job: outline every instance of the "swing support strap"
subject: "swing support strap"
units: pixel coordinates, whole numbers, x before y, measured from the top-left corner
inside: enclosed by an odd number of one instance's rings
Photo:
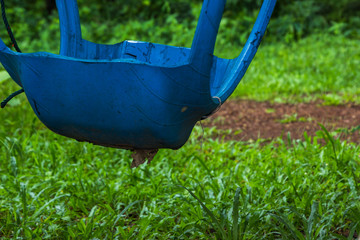
[[[9,36],[13,44],[13,45],[17,52],[21,53],[21,51],[14,36],[11,28],[8,22],[6,14],[5,5],[4,0],[0,0],[1,5],[1,9],[2,17],[3,21]],[[3,101],[1,103],[1,108],[4,108],[11,99],[20,94],[24,92],[24,89],[21,89],[13,93],[9,96]]]
[[[24,92],[24,89],[21,89],[17,91],[8,96],[6,99],[1,102],[1,108],[5,108],[5,107],[9,101],[18,95]]]
[[[21,53],[21,51],[14,36],[11,28],[7,20],[7,18],[6,13],[4,0],[0,0],[1,5],[1,9],[2,17],[3,21],[9,36],[13,44],[13,45],[17,52]]]

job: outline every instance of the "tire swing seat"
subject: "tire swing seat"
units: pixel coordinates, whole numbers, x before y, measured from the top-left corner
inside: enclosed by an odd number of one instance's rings
[[[78,8],[76,0],[56,0],[60,21],[61,41],[59,55],[46,52],[26,53],[18,53],[10,50],[0,38],[0,61],[13,80],[24,89],[27,99],[38,118],[51,130],[58,134],[78,140],[104,146],[136,150],[147,150],[163,148],[178,149],[186,142],[196,122],[213,113],[232,93],[245,73],[258,48],[270,19],[276,0],[264,0],[261,10],[248,40],[239,56],[233,60],[219,58],[213,55],[216,38],[226,0],[205,0],[202,9],[191,49],[137,41],[126,41],[113,45],[96,44],[82,39]]]

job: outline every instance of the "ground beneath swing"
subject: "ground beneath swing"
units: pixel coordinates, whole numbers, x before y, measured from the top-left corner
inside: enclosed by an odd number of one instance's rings
[[[240,100],[232,100],[226,102],[219,111],[206,121],[203,121],[203,126],[208,127],[216,127],[219,131],[215,131],[214,138],[222,138],[225,140],[240,140],[244,141],[251,140],[255,140],[259,138],[268,139],[273,139],[279,137],[287,138],[289,132],[292,139],[304,139],[304,131],[310,136],[315,136],[317,131],[321,130],[320,124],[324,125],[329,131],[336,131],[341,139],[357,143],[360,143],[360,105],[356,105],[351,103],[345,105],[331,106],[326,106],[319,102],[295,104],[286,104]],[[231,130],[231,135],[227,130]]]

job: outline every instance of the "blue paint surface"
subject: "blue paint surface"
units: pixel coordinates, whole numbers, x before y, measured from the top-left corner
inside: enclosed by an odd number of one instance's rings
[[[218,58],[213,55],[216,38],[226,0],[205,0],[191,49],[144,42],[126,41],[113,45],[96,44],[82,39],[77,5],[76,0],[57,0],[60,21],[61,45],[59,55],[44,52],[34,53],[18,53],[11,51],[0,38],[0,61],[16,83],[24,88],[27,97],[36,115],[47,127],[56,133],[82,141],[86,141],[105,146],[132,149],[180,148],[187,140],[196,122],[213,112],[222,103],[231,95],[245,73],[258,48],[270,19],[276,0],[265,0],[251,34],[239,57],[231,60]]]

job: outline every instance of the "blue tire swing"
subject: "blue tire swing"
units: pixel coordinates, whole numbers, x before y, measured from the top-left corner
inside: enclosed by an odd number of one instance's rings
[[[8,98],[2,106],[14,96],[24,91],[29,102],[36,115],[49,129],[58,134],[78,140],[108,147],[136,150],[139,154],[134,157],[133,167],[143,162],[145,158],[151,159],[159,148],[177,149],[183,146],[189,137],[194,125],[200,120],[209,116],[225,102],[239,83],[256,53],[264,34],[277,0],[264,0],[254,27],[240,55],[234,59],[222,59],[213,55],[216,39],[226,0],[204,0],[197,28],[191,48],[177,47],[138,41],[126,41],[113,45],[96,44],[82,38],[77,0],[56,0],[60,22],[61,39],[59,55],[46,52],[24,53],[11,51],[0,38],[0,61],[11,77],[22,89]],[[5,16],[6,27],[13,41],[12,33]],[[1,0],[4,17],[5,9]]]

